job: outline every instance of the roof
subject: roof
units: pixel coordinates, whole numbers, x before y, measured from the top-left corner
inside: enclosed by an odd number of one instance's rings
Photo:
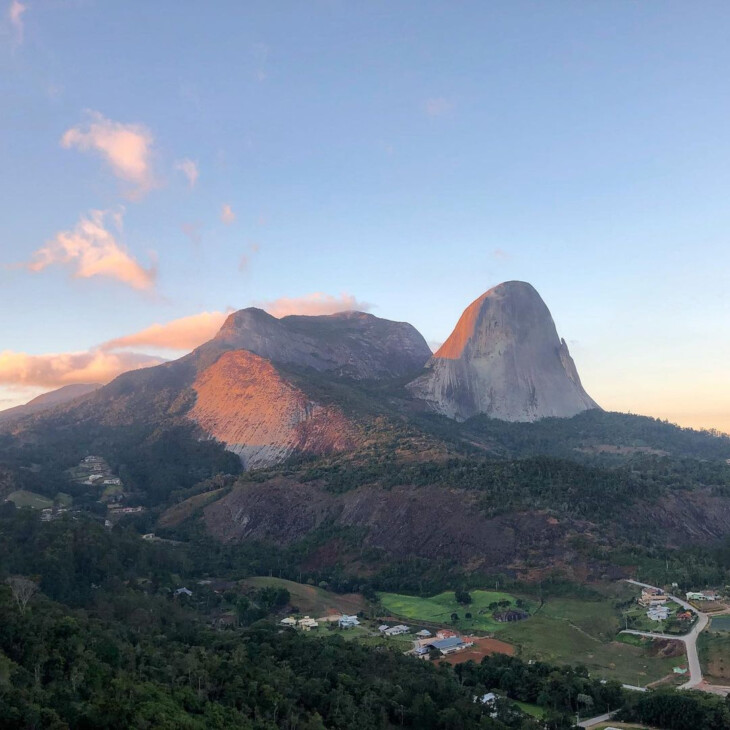
[[[419,636],[427,637],[431,636],[431,632],[425,629],[424,629],[416,633],[417,636]]]
[[[463,644],[462,639],[457,636],[447,638],[434,641],[430,645],[439,650],[457,647]]]

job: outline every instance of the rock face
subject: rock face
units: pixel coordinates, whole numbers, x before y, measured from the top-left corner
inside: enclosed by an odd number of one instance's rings
[[[258,468],[280,462],[295,452],[320,455],[352,448],[356,430],[337,408],[322,406],[311,400],[300,390],[282,378],[270,362],[250,352],[237,350],[224,353],[212,366],[199,373],[192,387],[196,394],[195,404],[188,414],[205,433],[224,443],[227,449],[239,455],[246,469]]]
[[[536,290],[527,282],[510,281],[499,285],[488,291],[467,307],[449,338],[430,360],[426,372],[407,386],[413,396],[426,402],[433,411],[461,421],[480,413],[508,421],[532,421],[547,417],[571,417],[582,411],[599,407],[584,390],[565,341],[559,338],[551,314]]]
[[[196,350],[192,357],[205,365],[217,358],[222,351],[243,349],[278,364],[299,366],[360,380],[398,377],[416,372],[424,366],[431,354],[425,340],[412,325],[378,318],[370,314],[359,312],[348,312],[319,316],[287,316],[279,320],[258,308],[248,308],[231,314],[215,338]]]

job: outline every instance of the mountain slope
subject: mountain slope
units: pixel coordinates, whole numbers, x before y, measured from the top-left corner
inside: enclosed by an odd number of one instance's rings
[[[101,384],[71,384],[41,395],[26,403],[0,412],[0,422],[25,416],[32,415],[65,403],[93,392],[102,387]]]
[[[424,401],[433,411],[458,420],[464,420],[481,413],[507,421],[532,421],[547,417],[569,417],[598,406],[584,390],[565,341],[558,338],[554,322],[546,305],[532,286],[524,282],[510,281],[489,290],[466,308],[452,334],[428,363],[427,372],[408,385],[411,395]]]

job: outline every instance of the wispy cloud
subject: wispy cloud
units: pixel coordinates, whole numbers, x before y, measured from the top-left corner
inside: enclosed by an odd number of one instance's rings
[[[125,124],[107,119],[98,112],[89,111],[85,122],[67,130],[61,138],[61,145],[65,148],[76,148],[82,151],[92,151],[100,155],[107,163],[117,177],[133,186],[129,192],[132,197],[138,197],[149,191],[156,184],[152,165],[152,147],[154,140],[152,133],[142,124]]]
[[[33,355],[9,350],[0,352],[0,384],[15,386],[32,386],[48,388],[54,388],[77,383],[104,383],[108,382],[123,372],[159,364],[164,361],[160,358],[138,353],[111,353],[95,350],[67,353]]]
[[[194,188],[199,176],[199,170],[196,162],[187,158],[183,158],[175,163],[175,169],[183,174],[187,178],[190,188]]]
[[[170,321],[164,324],[156,323],[138,332],[111,340],[102,344],[100,348],[104,352],[132,347],[150,347],[174,350],[191,350],[212,338],[219,330],[231,310],[223,311],[204,312]]]
[[[193,244],[198,245],[202,242],[202,230],[200,222],[187,222],[182,224],[181,225],[181,231],[190,239]]]
[[[22,44],[24,37],[24,26],[23,15],[27,10],[27,6],[18,0],[11,0],[8,10],[8,17],[14,33],[14,42],[16,46]]]
[[[235,220],[236,216],[234,212],[229,204],[223,204],[221,209],[221,213],[220,218],[222,222],[228,225],[232,224]]]
[[[297,298],[284,297],[271,301],[260,302],[256,305],[278,318],[294,314],[305,315],[324,315],[344,311],[362,311],[367,312],[374,306],[369,303],[357,300],[355,296],[346,293],[336,296],[317,292]]]
[[[123,209],[115,212],[109,211],[92,210],[87,216],[82,216],[73,230],[60,232],[44,246],[36,251],[31,262],[26,265],[31,272],[39,272],[52,265],[71,265],[74,269],[74,277],[79,278],[104,277],[114,279],[135,289],[146,290],[153,288],[156,278],[156,267],[152,265],[145,269],[126,249],[116,238],[122,227]],[[116,235],[110,228],[116,229]]]
[[[443,116],[451,111],[453,107],[452,103],[447,99],[442,97],[428,98],[424,103],[424,111],[428,116],[433,117]]]
[[[257,243],[251,243],[248,247],[246,251],[241,257],[239,261],[239,271],[243,273],[247,271],[251,263],[253,257],[258,253],[260,248]]]

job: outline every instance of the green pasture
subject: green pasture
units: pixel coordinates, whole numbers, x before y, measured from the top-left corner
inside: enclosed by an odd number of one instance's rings
[[[16,507],[20,508],[25,507],[29,507],[35,509],[44,509],[53,507],[53,501],[43,496],[27,490],[18,490],[9,494],[6,500],[14,503]]]
[[[509,593],[494,591],[475,590],[469,592],[473,602],[465,606],[456,602],[454,592],[445,592],[429,598],[424,598],[392,593],[379,593],[379,600],[386,611],[393,615],[416,623],[421,622],[452,625],[451,615],[455,612],[459,618],[453,625],[461,631],[472,631],[493,632],[504,626],[492,618],[493,610],[488,608],[491,603],[502,601],[509,601],[511,609],[515,607],[517,598]],[[531,611],[532,607],[525,601],[524,610]],[[471,620],[465,617],[466,612],[471,614]]]

